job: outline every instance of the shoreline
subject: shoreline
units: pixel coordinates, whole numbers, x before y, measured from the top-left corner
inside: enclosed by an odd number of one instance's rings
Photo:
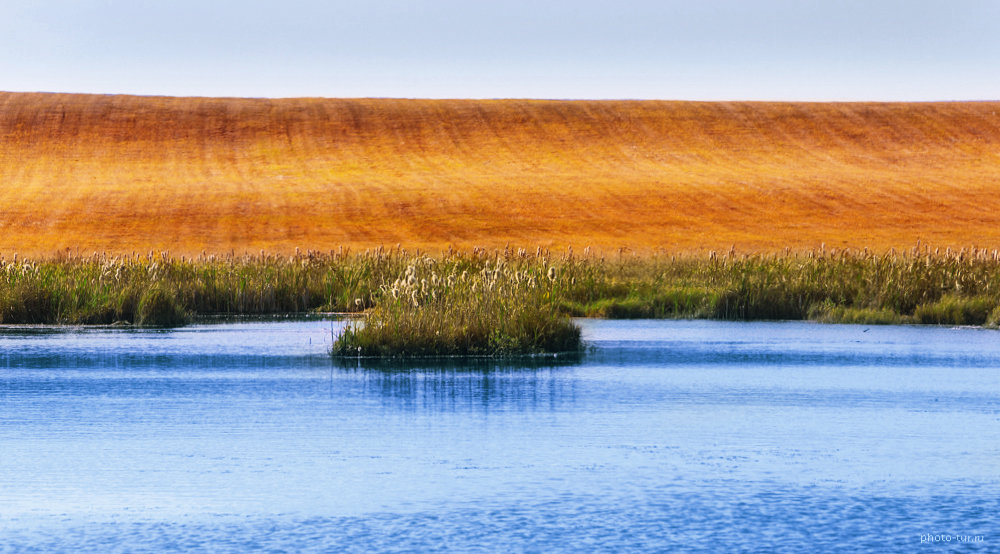
[[[751,320],[875,324],[935,324],[990,327],[1000,326],[1000,252],[981,249],[935,252],[926,246],[893,253],[821,250],[786,256],[729,252],[704,255],[622,256],[611,258],[519,250],[456,252],[436,256],[381,249],[358,254],[300,254],[293,256],[171,258],[167,256],[66,258],[47,261],[0,261],[0,323],[4,325],[40,324],[169,327],[195,322],[263,318],[349,317],[365,314],[366,325],[347,325],[354,342],[338,344],[342,355],[362,347],[366,356],[507,355],[576,350],[570,318]]]

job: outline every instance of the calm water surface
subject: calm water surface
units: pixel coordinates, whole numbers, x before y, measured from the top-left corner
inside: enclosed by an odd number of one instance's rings
[[[333,321],[283,321],[200,325],[171,330],[0,328],[0,551],[159,551],[172,548],[217,551],[447,550],[468,551],[825,551],[1000,550],[1000,332],[971,329],[686,321],[581,321],[592,350],[580,361],[532,367],[432,365],[384,368],[333,364],[327,355]]]

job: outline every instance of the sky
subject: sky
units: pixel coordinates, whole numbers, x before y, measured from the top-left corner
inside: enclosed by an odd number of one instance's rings
[[[325,0],[0,0],[0,90],[191,96],[286,97],[531,98],[854,101],[859,100],[1000,100],[1000,0],[662,0],[658,1],[540,0]]]

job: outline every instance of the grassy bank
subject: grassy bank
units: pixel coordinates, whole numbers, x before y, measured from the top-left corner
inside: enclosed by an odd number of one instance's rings
[[[373,304],[378,284],[406,267],[399,257],[380,254],[354,255],[343,253],[316,254],[310,253],[287,257],[262,255],[256,256],[204,256],[193,259],[170,257],[164,254],[126,257],[92,256],[35,261],[23,260],[0,260],[0,323],[96,324],[179,325],[198,315],[241,315],[333,311],[346,312],[361,311]]]
[[[579,335],[566,316],[617,318],[809,319],[827,322],[992,325],[1000,324],[1000,257],[995,250],[934,251],[918,247],[905,252],[818,251],[780,255],[745,255],[734,252],[676,256],[665,254],[641,257],[620,253],[611,256],[519,250],[462,252],[430,257],[397,249],[352,254],[347,252],[307,253],[286,257],[265,255],[182,258],[158,255],[122,257],[90,256],[36,261],[0,259],[0,323],[178,325],[197,315],[271,314],[316,311],[367,312],[365,320],[349,327],[337,342],[336,351],[344,355],[417,355],[489,355],[573,350]]]
[[[742,320],[776,319],[868,324],[911,323],[997,326],[1000,321],[1000,253],[978,249],[934,251],[917,247],[905,252],[831,251],[824,250],[780,255],[743,255],[732,252],[704,256],[629,258],[610,260],[567,260],[563,271],[571,277],[569,286],[559,292],[561,308],[572,315],[617,318],[650,317],[654,318],[685,317]]]

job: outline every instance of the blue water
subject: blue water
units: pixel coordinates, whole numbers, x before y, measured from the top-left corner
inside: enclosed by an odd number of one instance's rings
[[[879,551],[947,550],[1000,551],[1000,332],[972,329],[687,321],[581,321],[591,348],[582,360],[560,360],[527,366],[428,364],[399,368],[332,363],[327,354],[334,321],[274,321],[197,325],[174,330],[0,328],[0,551],[427,551]]]

